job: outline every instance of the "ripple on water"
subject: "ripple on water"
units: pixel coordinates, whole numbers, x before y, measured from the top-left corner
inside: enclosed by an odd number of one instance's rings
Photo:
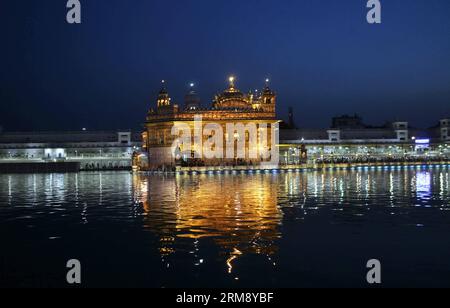
[[[336,228],[350,228],[352,234],[361,232],[363,226],[370,224],[408,230],[412,228],[423,230],[448,226],[450,215],[449,174],[447,169],[429,170],[393,170],[313,172],[278,174],[167,176],[146,176],[127,173],[89,173],[54,175],[0,175],[0,220],[2,231],[28,229],[38,234],[42,240],[60,243],[76,234],[84,234],[84,240],[89,241],[97,234],[135,232],[133,237],[125,239],[104,238],[122,247],[129,245],[136,237],[141,240],[151,233],[152,239],[144,249],[157,250],[166,264],[180,254],[197,254],[201,246],[218,253],[212,260],[199,255],[193,262],[197,267],[221,260],[229,271],[234,272],[236,262],[248,255],[257,255],[269,260],[272,266],[278,256],[284,238],[305,239],[307,235],[290,233],[303,225],[332,225]],[[42,243],[37,240],[32,243],[38,250]],[[313,230],[320,234],[321,230]]]

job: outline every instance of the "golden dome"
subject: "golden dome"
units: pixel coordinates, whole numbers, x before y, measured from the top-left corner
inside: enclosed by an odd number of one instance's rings
[[[214,107],[218,109],[251,109],[251,103],[249,97],[243,94],[240,90],[236,88],[235,83],[235,77],[229,77],[229,87],[225,91],[220,94],[216,96],[215,100]]]

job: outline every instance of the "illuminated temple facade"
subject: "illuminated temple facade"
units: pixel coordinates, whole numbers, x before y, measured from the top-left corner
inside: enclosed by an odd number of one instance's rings
[[[247,125],[251,123],[256,125],[259,131],[267,127],[267,148],[271,147],[273,142],[271,130],[278,122],[276,118],[276,94],[269,86],[268,79],[263,90],[251,92],[244,94],[236,86],[234,77],[230,77],[228,88],[215,96],[210,106],[202,106],[192,84],[189,92],[185,97],[183,107],[173,102],[163,80],[163,86],[158,96],[155,108],[150,109],[146,121],[143,136],[143,147],[148,157],[147,168],[152,170],[174,168],[178,166],[221,166],[252,165],[262,163],[266,158],[260,157],[256,158],[247,156],[231,159],[224,154],[224,158],[204,159],[200,152],[204,149],[196,146],[194,129],[198,129],[194,124],[195,118],[201,117],[202,129],[209,124],[219,124],[223,130],[223,145],[230,143],[230,138],[234,139],[237,153],[238,142],[244,137],[247,155],[250,147],[248,132],[242,137],[235,131],[226,131],[227,124],[240,124]],[[192,146],[190,150],[183,149],[183,154],[178,157],[173,146],[178,136],[172,135],[172,128],[179,123],[187,124],[191,128],[192,140]],[[211,136],[203,136],[203,143]]]

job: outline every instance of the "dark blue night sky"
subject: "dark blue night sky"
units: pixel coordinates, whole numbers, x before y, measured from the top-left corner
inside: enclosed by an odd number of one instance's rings
[[[272,79],[272,86],[278,93],[278,110],[280,118],[286,118],[288,106],[294,106],[297,124],[302,127],[329,127],[331,116],[348,113],[358,113],[370,124],[381,124],[388,120],[409,120],[413,126],[426,127],[434,125],[439,119],[450,115],[450,0],[381,0],[383,7],[383,25],[369,25],[366,21],[366,0],[131,0],[82,0],[82,25],[66,24],[66,0],[25,1],[1,0],[0,5],[0,29],[1,39],[0,62],[0,124],[7,130],[99,129],[140,128],[147,111],[154,103],[161,79],[165,79],[174,101],[181,103],[190,82],[195,82],[204,104],[209,104],[213,95],[226,87],[226,80],[230,73],[238,77],[238,86],[243,91],[262,87],[267,75]]]

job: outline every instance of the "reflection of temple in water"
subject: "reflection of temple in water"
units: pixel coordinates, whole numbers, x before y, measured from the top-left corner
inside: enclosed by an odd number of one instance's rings
[[[143,226],[160,238],[160,252],[163,259],[183,249],[199,252],[201,241],[213,241],[218,250],[225,258],[230,273],[236,259],[249,254],[265,255],[269,260],[276,256],[278,248],[277,241],[282,236],[280,226],[289,222],[290,217],[294,217],[298,220],[307,220],[313,215],[329,211],[328,216],[335,223],[353,223],[357,220],[363,222],[370,211],[378,211],[382,214],[387,212],[390,216],[401,215],[404,211],[417,206],[435,206],[448,211],[449,173],[445,170],[383,170],[340,171],[274,174],[232,175],[209,175],[166,177],[134,175],[135,199],[141,204],[145,215]],[[411,198],[418,201],[411,205]],[[433,193],[439,197],[430,199]]]
[[[147,177],[135,175],[134,180],[134,185],[136,189],[136,200],[142,203],[145,213],[145,226],[160,237],[160,252],[163,258],[175,252],[176,241],[191,240],[194,247],[202,239],[212,239],[227,259],[227,265],[230,273],[232,269],[232,262],[241,255],[252,254],[264,255],[269,258],[277,252],[276,240],[280,237],[279,227],[282,221],[282,212],[277,204],[277,190],[276,179],[263,175],[251,177],[245,176],[207,176]]]

